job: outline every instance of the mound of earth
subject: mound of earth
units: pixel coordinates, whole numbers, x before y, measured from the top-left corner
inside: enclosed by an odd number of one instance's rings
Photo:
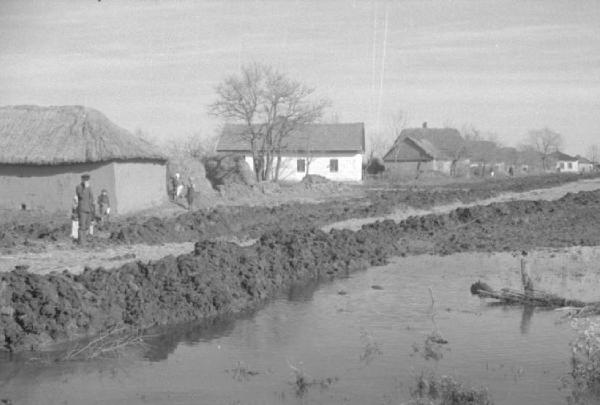
[[[205,158],[204,163],[206,172],[206,176],[216,190],[219,186],[235,184],[239,185],[250,186],[256,184],[256,179],[255,175],[243,157],[231,155],[218,155]]]
[[[441,254],[469,251],[518,251],[541,247],[561,247],[600,244],[600,190],[567,195],[557,201],[518,201],[457,209],[447,214],[413,217],[398,223],[388,220],[363,226],[360,231],[334,230],[327,233],[315,228],[293,229],[277,229],[265,232],[254,245],[243,247],[230,243],[204,240],[196,243],[194,252],[176,257],[170,256],[150,263],[134,262],[113,270],[87,269],[80,275],[63,274],[33,275],[22,269],[0,274],[0,342],[8,350],[36,350],[63,341],[100,333],[118,325],[136,329],[239,312],[252,307],[297,283],[346,275],[350,272],[370,266],[383,264],[389,256],[430,253]],[[232,231],[241,225],[231,222]]]

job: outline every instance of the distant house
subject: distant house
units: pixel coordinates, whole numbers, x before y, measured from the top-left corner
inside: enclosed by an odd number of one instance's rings
[[[278,179],[285,181],[301,181],[307,174],[314,175],[320,175],[335,181],[361,181],[363,177],[362,163],[365,151],[365,132],[363,123],[341,123],[337,124],[313,124],[305,125],[293,132],[284,139],[281,153],[282,157]],[[224,127],[216,148],[217,152],[223,154],[231,154],[243,156],[248,165],[253,169],[254,165],[249,139],[246,135],[248,130],[245,125],[237,125],[229,124]]]
[[[501,157],[499,154],[499,149],[495,142],[482,140],[466,141],[466,155],[469,159],[471,169],[475,175],[483,175],[491,172],[495,169],[497,165],[501,165],[504,170],[504,162],[501,161]]]
[[[556,171],[560,172],[573,173],[577,173],[580,171],[579,167],[578,158],[569,155],[559,151],[557,151],[549,155],[550,159],[555,162],[555,167]]]
[[[588,159],[579,155],[576,156],[578,165],[579,172],[584,173],[588,173],[594,171],[594,163]]]
[[[114,124],[98,111],[80,106],[41,107],[37,106],[9,106],[0,108],[0,207],[11,209],[40,209],[48,211],[70,210],[77,185],[82,174],[89,173],[93,190],[97,196],[102,189],[107,189],[111,201],[112,212],[123,214],[150,207],[164,201],[166,197],[166,159],[156,148]]]
[[[449,175],[461,172],[467,168],[469,162],[466,152],[466,146],[464,140],[456,129],[446,128],[430,128],[424,123],[422,128],[403,129],[391,149],[386,153],[383,159],[387,172],[403,176],[417,176],[423,172],[439,172]]]
[[[520,163],[520,159],[519,152],[516,148],[512,147],[499,147],[496,152],[497,156],[497,167],[499,171],[504,172],[508,174],[512,172],[514,174],[518,173],[523,172],[524,165]]]

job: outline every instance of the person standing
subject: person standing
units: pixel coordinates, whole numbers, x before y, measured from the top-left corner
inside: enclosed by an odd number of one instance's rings
[[[188,210],[192,210],[195,194],[195,186],[192,179],[191,176],[188,180],[187,190],[186,197],[188,204]]]
[[[78,241],[78,198],[76,195],[73,198],[71,213],[72,226],[71,231],[71,236],[74,241]]]
[[[76,194],[78,202],[77,209],[79,226],[78,233],[78,242],[81,246],[85,244],[86,234],[89,232],[91,223],[95,210],[93,194],[90,184],[90,177],[87,173],[81,176],[81,183],[76,188]]]
[[[180,174],[179,173],[175,173],[174,177],[172,179],[172,195],[173,201],[175,201],[180,197],[183,190],[183,186]]]
[[[98,198],[98,204],[100,221],[103,222],[108,222],[110,213],[110,201],[107,190],[104,188],[101,192],[100,196]]]

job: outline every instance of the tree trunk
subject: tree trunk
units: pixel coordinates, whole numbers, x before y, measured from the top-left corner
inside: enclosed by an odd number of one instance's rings
[[[272,170],[273,164],[273,154],[272,150],[268,150],[266,153],[266,158],[264,174],[264,180],[267,181],[271,179]]]
[[[274,176],[274,180],[276,183],[279,179],[279,173],[280,171],[282,158],[281,157],[281,151],[279,150],[277,154],[277,158],[275,171]]]
[[[253,168],[256,179],[256,181],[260,181],[261,166],[259,162],[259,158],[258,153],[255,142],[254,140],[251,140],[251,147],[253,162]]]

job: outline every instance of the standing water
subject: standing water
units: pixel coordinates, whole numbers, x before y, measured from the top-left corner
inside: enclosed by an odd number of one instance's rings
[[[150,346],[143,358],[53,363],[0,359],[0,397],[12,400],[13,404],[275,404],[283,403],[364,404],[400,404],[410,399],[410,388],[421,371],[434,371],[439,375],[449,375],[470,385],[487,387],[496,404],[565,404],[568,392],[561,390],[561,378],[569,372],[570,348],[574,333],[562,312],[490,305],[469,294],[470,284],[480,279],[495,287],[520,288],[519,260],[509,254],[458,254],[445,257],[423,256],[394,259],[389,265],[354,274],[349,278],[293,290],[248,317],[211,325],[184,325],[149,340]],[[600,277],[600,249],[579,248],[568,250],[537,252],[531,256],[532,275],[537,288],[544,289],[566,296],[592,300]],[[427,354],[424,341],[435,330],[446,341],[433,356]],[[304,392],[298,392],[297,378],[301,374],[309,384]]]

